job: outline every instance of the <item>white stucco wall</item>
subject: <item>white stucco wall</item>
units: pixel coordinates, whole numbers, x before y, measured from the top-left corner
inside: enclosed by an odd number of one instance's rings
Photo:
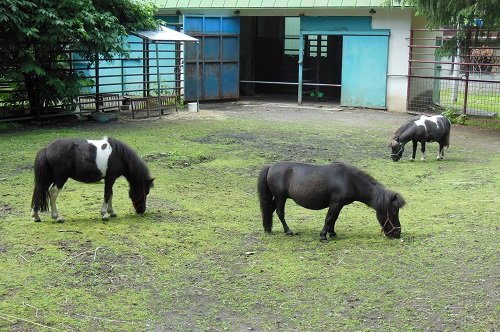
[[[372,17],[372,29],[390,29],[389,49],[388,60],[387,99],[387,110],[394,111],[402,112],[406,111],[407,87],[408,62],[409,58],[409,41],[412,15],[412,11],[408,9],[392,8],[377,9],[377,11]]]

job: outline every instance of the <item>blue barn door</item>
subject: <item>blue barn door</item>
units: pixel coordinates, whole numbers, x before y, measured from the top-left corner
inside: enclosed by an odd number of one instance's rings
[[[367,35],[344,35],[343,40],[342,73],[341,84],[341,106],[348,106],[367,107],[376,108],[386,108],[387,65],[388,63],[388,44],[389,36]]]
[[[193,37],[199,39],[199,64],[196,63],[197,55],[196,45],[186,45],[185,50],[185,98],[187,101],[192,100],[196,100],[196,93],[200,93],[199,100],[208,100],[235,99],[239,97],[239,40],[240,26],[239,17],[215,17],[193,16],[184,16],[184,33]],[[195,72],[198,67],[199,73]]]

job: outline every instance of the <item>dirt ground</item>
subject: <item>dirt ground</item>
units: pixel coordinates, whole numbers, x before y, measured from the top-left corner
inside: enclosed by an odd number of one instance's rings
[[[293,101],[274,100],[269,98],[266,99],[253,99],[219,103],[201,103],[199,113],[183,111],[171,114],[163,118],[166,121],[174,121],[178,119],[195,118],[222,118],[226,117],[237,118],[248,118],[278,120],[293,123],[298,121],[314,123],[322,123],[326,125],[330,123],[343,123],[350,126],[357,125],[364,129],[372,129],[379,128],[383,130],[388,130],[388,136],[409,118],[416,116],[411,114],[370,109],[350,108],[341,107],[337,105],[321,103],[306,103],[299,105]],[[500,131],[477,127],[453,125],[450,147],[457,146],[467,146],[473,152],[475,147],[481,146],[481,148],[494,153],[500,152]]]

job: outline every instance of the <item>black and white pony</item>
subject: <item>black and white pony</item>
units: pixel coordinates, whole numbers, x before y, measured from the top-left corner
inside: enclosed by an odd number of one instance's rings
[[[272,228],[273,214],[275,210],[287,235],[294,235],[285,220],[285,202],[289,197],[302,207],[313,210],[329,209],[326,216],[324,226],[320,234],[320,241],[328,240],[326,235],[335,236],[334,227],[339,214],[344,206],[356,201],[362,202],[376,210],[376,216],[385,235],[390,237],[399,238],[401,231],[399,216],[399,209],[404,206],[405,202],[401,195],[387,189],[368,174],[350,165],[340,162],[335,162],[325,165],[316,165],[288,162],[281,162],[273,165],[264,167],[261,171],[258,180],[258,191],[264,230],[270,233]]]
[[[413,145],[412,156],[412,162],[415,158],[418,141],[421,144],[422,160],[426,160],[426,142],[439,142],[439,151],[437,157],[438,161],[444,159],[444,148],[449,146],[449,142],[451,126],[449,119],[442,115],[430,116],[421,115],[411,119],[401,126],[394,134],[389,141],[388,145],[392,150],[391,157],[393,161],[399,161],[402,157],[404,151],[404,147],[407,142],[412,141]]]
[[[146,198],[153,186],[153,180],[146,165],[130,147],[118,140],[106,137],[101,140],[67,139],[58,139],[39,151],[36,157],[34,166],[35,184],[31,203],[33,220],[36,222],[41,221],[38,212],[47,211],[49,200],[52,218],[61,223],[64,219],[58,212],[56,205],[57,196],[69,178],[86,183],[93,183],[104,179],[104,200],[101,210],[102,220],[108,220],[110,216],[115,218],[116,214],[112,206],[113,186],[117,178],[123,175],[129,181],[129,196],[137,213],[142,214],[146,208]]]

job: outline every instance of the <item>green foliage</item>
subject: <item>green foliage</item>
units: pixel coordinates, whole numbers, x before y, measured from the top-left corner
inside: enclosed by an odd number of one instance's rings
[[[0,122],[0,132],[9,130],[18,129],[22,128],[22,125],[18,124],[20,123],[10,122],[5,122],[7,123]]]
[[[442,48],[438,50],[437,54],[443,56],[450,56],[456,54],[457,47],[466,48],[470,46],[472,41],[480,34],[479,29],[483,29],[491,31],[500,30],[500,1],[496,0],[402,0],[395,3],[389,0],[387,5],[410,6],[416,8],[416,13],[425,17],[427,21],[427,27],[431,29],[444,28],[460,28],[456,36],[444,42]]]
[[[0,0],[0,72],[4,79],[25,83],[18,85],[16,92],[29,101],[32,113],[43,112],[44,108],[61,102],[72,104],[80,89],[84,79],[73,72],[68,68],[69,51],[77,51],[82,58],[92,63],[100,59],[111,60],[115,54],[125,55],[127,51],[124,47],[123,38],[128,31],[150,29],[157,26],[153,16],[156,10],[152,5],[129,0],[100,0],[96,1],[84,0]]]
[[[448,118],[452,124],[466,125],[467,117],[467,115],[458,113],[453,109],[446,109],[445,111],[440,114]]]
[[[466,27],[471,27],[475,26],[478,19],[482,20],[482,27],[486,29],[500,29],[500,17],[498,14],[500,11],[500,2],[496,0],[409,0],[401,0],[400,4],[404,6],[411,6],[415,8],[417,13],[426,17],[428,26],[430,28],[455,27],[459,26]]]

